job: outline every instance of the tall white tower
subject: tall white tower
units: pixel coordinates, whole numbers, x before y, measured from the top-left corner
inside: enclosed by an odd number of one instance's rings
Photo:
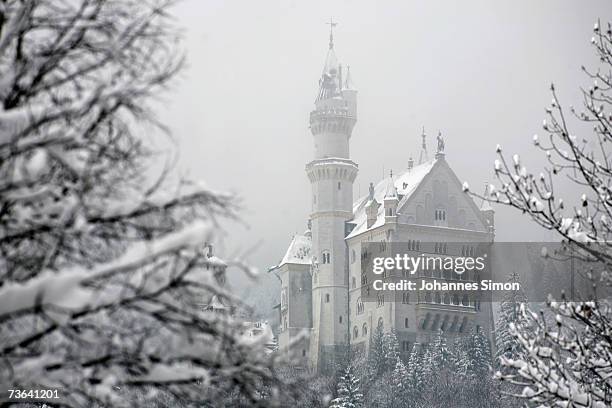
[[[315,143],[314,160],[306,165],[306,171],[312,187],[312,247],[313,263],[312,284],[313,332],[311,338],[311,364],[316,370],[325,371],[342,355],[348,344],[348,251],[344,239],[346,232],[345,222],[352,219],[353,184],[359,168],[349,157],[349,142],[356,119],[356,91],[351,81],[349,68],[344,72],[335,55],[332,31],[335,23],[330,22],[330,35],[329,48],[319,87],[314,109],[310,115],[310,127]]]

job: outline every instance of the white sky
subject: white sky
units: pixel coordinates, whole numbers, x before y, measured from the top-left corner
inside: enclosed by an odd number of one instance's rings
[[[185,28],[185,46],[189,65],[175,89],[168,95],[160,117],[172,128],[180,150],[179,168],[193,178],[202,179],[215,188],[233,191],[241,195],[244,208],[242,215],[249,228],[229,224],[225,252],[248,248],[262,241],[256,252],[249,258],[252,264],[264,270],[281,259],[293,233],[304,231],[310,208],[310,186],[303,168],[312,157],[313,141],[308,129],[308,114],[312,110],[319,77],[327,50],[328,28],[325,23],[332,15],[339,23],[335,33],[336,52],[342,64],[350,66],[358,94],[358,121],[351,142],[351,158],[360,165],[354,193],[365,193],[369,182],[381,179],[383,168],[403,171],[410,156],[418,157],[421,125],[426,126],[432,153],[438,128],[446,137],[446,158],[461,180],[467,180],[476,189],[481,190],[486,180],[493,181],[492,165],[497,142],[509,153],[520,152],[529,163],[542,163],[542,156],[532,147],[532,134],[540,132],[545,106],[550,103],[549,83],[554,81],[564,104],[580,106],[579,85],[589,84],[580,71],[580,65],[594,66],[596,62],[589,42],[595,19],[611,19],[612,5],[609,0],[583,2],[566,0],[382,1],[183,0],[176,9],[178,23]],[[553,236],[531,225],[516,212],[499,209],[496,217],[498,241],[547,240]]]

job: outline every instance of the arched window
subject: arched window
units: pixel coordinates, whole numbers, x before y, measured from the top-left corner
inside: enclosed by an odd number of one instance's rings
[[[463,295],[462,300],[462,305],[465,306],[469,306],[469,299],[467,295]]]
[[[362,314],[364,311],[364,304],[361,299],[362,298],[358,298],[357,301],[356,305],[357,315]]]
[[[441,295],[437,292],[436,291],[434,298],[434,302],[438,304],[441,304],[442,303],[441,299]]]
[[[382,328],[380,329],[384,329],[384,322],[382,317],[381,316],[378,320],[378,326]]]
[[[362,327],[362,336],[367,336],[368,332],[367,324],[364,323]]]
[[[329,251],[323,251],[322,256],[322,264],[330,264],[331,262],[331,255]]]
[[[432,299],[431,293],[430,292],[426,292],[425,297],[425,303],[431,303]]]
[[[409,320],[407,316],[404,321],[404,324],[405,328],[409,328]]]
[[[402,303],[404,304],[408,304],[409,302],[409,292],[403,292],[402,295]]]
[[[357,339],[358,337],[358,330],[357,326],[354,326],[353,333],[353,339]]]
[[[446,292],[443,299],[443,303],[445,304],[449,304],[451,303],[450,299],[450,295],[447,293]]]

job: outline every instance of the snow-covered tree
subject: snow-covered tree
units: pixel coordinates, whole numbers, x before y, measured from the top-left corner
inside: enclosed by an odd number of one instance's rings
[[[185,181],[171,182],[169,166],[153,166],[159,159],[148,146],[148,136],[163,128],[154,115],[151,99],[167,86],[183,64],[178,33],[168,13],[172,0],[1,0],[0,9],[0,255],[0,384],[17,389],[61,389],[64,404],[71,406],[135,406],[127,398],[132,391],[142,389],[154,399],[159,391],[187,402],[204,399],[213,392],[236,391],[251,405],[269,405],[259,390],[266,386],[277,399],[286,391],[264,349],[269,337],[254,338],[242,337],[242,324],[228,315],[203,311],[200,305],[216,298],[228,305],[238,302],[222,284],[225,262],[210,256],[204,245],[215,242],[219,217],[235,217],[234,197]]]
[[[386,360],[385,356],[384,339],[385,335],[382,324],[378,324],[372,336],[372,340],[370,344],[368,356],[368,365],[370,372],[374,375],[378,377],[385,371],[386,367]]]
[[[515,359],[519,357],[519,347],[515,338],[510,332],[510,323],[516,323],[519,317],[520,306],[527,303],[527,298],[522,290],[506,291],[500,303],[499,312],[495,324],[495,363],[499,363],[500,358],[503,356],[509,358]],[[508,282],[513,283],[520,283],[520,277],[515,271],[508,277]]]
[[[399,342],[396,335],[395,331],[391,330],[390,332],[384,333],[383,338],[382,345],[383,353],[383,370],[387,372],[392,371],[396,368],[397,361],[399,358]]]
[[[495,171],[500,185],[489,189],[490,195],[484,198],[518,209],[544,228],[557,232],[574,254],[585,262],[598,261],[585,271],[596,284],[610,286],[612,277],[608,272],[612,263],[612,253],[609,249],[612,229],[612,167],[609,148],[612,137],[612,29],[610,22],[602,27],[598,20],[593,29],[592,45],[602,65],[595,70],[582,69],[593,83],[583,91],[583,105],[581,109],[571,107],[567,110],[561,106],[555,86],[551,86],[552,102],[547,109],[543,127],[546,137],[533,136],[534,145],[545,154],[548,165],[539,175],[529,171],[523,164],[517,153],[508,161],[498,145]],[[549,324],[545,313],[536,314],[523,307],[518,322],[509,326],[519,345],[519,358],[501,357],[502,368],[498,377],[522,387],[522,397],[539,406],[607,407],[612,405],[612,327],[609,301],[593,297],[592,299],[549,301],[550,312],[554,314],[555,323]],[[580,190],[575,198],[560,197],[559,177],[567,178]]]
[[[363,395],[360,390],[359,381],[352,368],[349,364],[345,370],[338,383],[337,389],[338,397],[332,400],[331,403],[330,408],[359,408],[363,407]]]
[[[464,350],[466,358],[465,373],[468,376],[475,378],[483,378],[488,376],[492,365],[492,360],[490,344],[488,339],[481,330],[474,330],[465,338],[464,345]]]
[[[411,394],[411,388],[409,382],[409,376],[407,367],[398,356],[396,363],[396,365],[391,375],[391,381],[393,388],[394,406],[406,406],[410,400],[415,398],[415,395]]]
[[[423,354],[419,345],[414,345],[410,353],[407,363],[407,386],[410,390],[411,394],[416,395],[422,390],[424,383],[424,375],[423,358]]]
[[[423,373],[426,381],[432,382],[435,379],[441,376],[443,370],[453,370],[453,358],[448,346],[446,337],[440,329],[431,342],[426,346],[423,358]]]

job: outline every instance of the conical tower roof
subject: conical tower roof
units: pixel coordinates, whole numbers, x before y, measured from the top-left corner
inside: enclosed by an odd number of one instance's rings
[[[349,90],[356,90],[356,88],[352,79],[351,71],[350,70],[350,66],[347,66],[346,78],[345,79],[343,88]]]

